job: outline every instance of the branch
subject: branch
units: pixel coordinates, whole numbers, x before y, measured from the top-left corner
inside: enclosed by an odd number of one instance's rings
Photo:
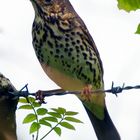
[[[14,99],[13,97],[14,96],[8,93],[11,92],[17,92],[15,88],[9,80],[0,73],[0,140],[17,140],[16,131],[16,124],[15,113],[18,100],[18,98]]]

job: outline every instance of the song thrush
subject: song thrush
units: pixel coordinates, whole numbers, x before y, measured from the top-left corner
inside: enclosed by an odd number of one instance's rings
[[[101,62],[99,53],[93,40],[87,28],[82,20],[78,15],[68,0],[30,0],[32,4],[35,11],[35,17],[32,30],[33,44],[36,54],[41,65],[47,75],[59,86],[63,89],[71,91],[80,90],[84,91],[78,96],[82,102],[86,109],[96,133],[99,140],[120,140],[120,137],[117,131],[110,118],[105,105],[105,93],[98,93],[90,94],[91,90],[104,89],[102,60]]]

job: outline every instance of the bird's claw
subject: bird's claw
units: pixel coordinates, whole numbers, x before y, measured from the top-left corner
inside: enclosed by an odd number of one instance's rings
[[[38,90],[35,95],[36,100],[39,100],[40,105],[41,104],[45,104],[46,103],[45,100],[45,96],[43,95],[43,91],[39,90]]]

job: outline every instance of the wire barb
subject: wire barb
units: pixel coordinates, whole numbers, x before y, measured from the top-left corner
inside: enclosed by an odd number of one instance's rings
[[[112,84],[111,89],[107,90],[105,90],[105,92],[109,92],[117,96],[119,96],[117,94],[122,92],[124,89],[125,84],[123,84],[121,88],[120,86],[114,87],[114,82],[112,82]]]

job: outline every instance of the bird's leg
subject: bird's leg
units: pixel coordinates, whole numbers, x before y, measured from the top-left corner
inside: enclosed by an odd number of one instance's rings
[[[38,99],[40,104],[45,103],[44,97],[46,96],[43,95],[43,91],[39,90],[35,93],[37,94],[35,96],[37,101]]]
[[[82,94],[81,92],[81,97],[85,100],[86,100],[90,101],[92,92],[92,85],[86,85],[83,89]]]

